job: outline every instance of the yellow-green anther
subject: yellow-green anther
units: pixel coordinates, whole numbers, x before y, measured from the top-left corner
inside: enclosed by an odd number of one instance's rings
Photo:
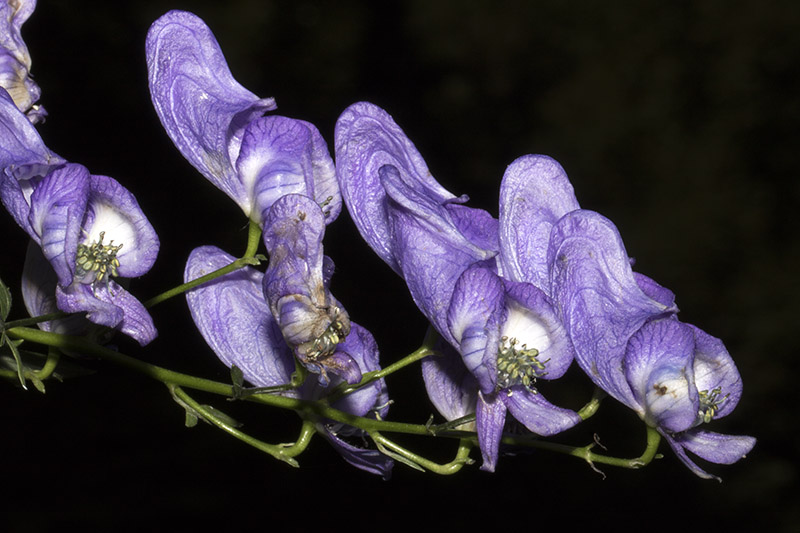
[[[709,423],[716,415],[719,409],[720,404],[724,402],[728,398],[728,394],[719,399],[721,392],[721,387],[717,387],[710,391],[704,390],[699,392],[700,407],[698,414],[702,419],[704,423]]]
[[[504,336],[500,339],[497,356],[497,390],[511,387],[515,385],[523,385],[526,389],[531,390],[531,385],[542,375],[545,368],[544,364],[537,359],[539,352],[534,348],[529,349],[525,343],[520,346],[517,339]]]

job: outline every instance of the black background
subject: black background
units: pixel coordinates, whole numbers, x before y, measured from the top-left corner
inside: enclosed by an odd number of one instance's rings
[[[682,318],[725,340],[744,379],[744,395],[735,413],[710,427],[721,432],[754,435],[760,440],[749,457],[733,466],[708,466],[724,483],[696,479],[662,443],[663,459],[638,472],[605,467],[606,480],[577,459],[545,452],[502,458],[494,475],[470,466],[452,478],[423,474],[398,465],[388,483],[347,466],[321,439],[315,439],[297,471],[207,426],[183,428],[183,414],[163,385],[96,361],[97,374],[61,383],[48,381],[46,395],[0,383],[0,478],[5,531],[48,531],[74,524],[92,530],[165,529],[170,520],[266,529],[291,524],[300,529],[399,526],[523,528],[681,528],[760,527],[794,532],[800,523],[796,433],[798,258],[797,220],[800,17],[794,1],[488,2],[457,1],[355,2],[212,0],[114,2],[42,0],[23,30],[49,119],[39,128],[47,145],[65,158],[116,178],[134,193],[159,234],[163,246],[154,269],[130,288],[144,299],[180,282],[185,259],[194,247],[210,243],[241,254],[247,235],[239,207],[205,181],[174,149],[150,106],[143,43],[150,23],[172,7],[199,14],[217,35],[235,77],[256,94],[276,97],[281,114],[314,122],[331,145],[337,115],[353,101],[369,100],[387,109],[413,140],[442,185],[496,215],[497,187],[506,166],[519,155],[544,152],[559,160],[570,176],[582,205],[614,219],[639,270],[677,292]],[[385,365],[418,347],[426,327],[399,279],[369,251],[345,213],[327,229],[326,252],[338,264],[333,290],[355,320],[375,333]],[[118,338],[121,351],[169,368],[225,381],[228,375],[198,335],[180,298],[153,309],[160,337],[145,349]],[[634,414],[609,400],[589,423],[555,439],[568,444],[587,444],[596,431],[612,455],[635,456],[643,449],[644,430]],[[292,441],[299,426],[295,416],[201,396],[247,421],[247,429],[271,442]],[[432,411],[415,367],[390,378],[394,419],[422,423]],[[2,279],[14,288],[16,318],[23,314],[18,286],[26,236],[2,214]],[[547,388],[548,397],[576,408],[591,394],[588,381],[573,370],[561,388]],[[453,442],[397,439],[444,462],[454,450]]]

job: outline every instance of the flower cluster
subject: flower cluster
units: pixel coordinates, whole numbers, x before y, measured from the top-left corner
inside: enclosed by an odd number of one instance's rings
[[[326,228],[346,206],[361,235],[380,258],[405,281],[414,302],[438,334],[434,350],[427,344],[405,360],[422,361],[422,373],[429,398],[451,428],[476,432],[485,471],[495,471],[511,421],[537,436],[554,436],[582,422],[582,413],[549,402],[538,390],[539,380],[557,380],[574,361],[598,388],[633,410],[657,438],[660,433],[691,472],[712,479],[687,453],[717,464],[735,463],[754,447],[755,438],[707,432],[705,425],[734,411],[743,388],[734,362],[720,340],[679,319],[674,293],[634,270],[616,226],[600,214],[580,207],[564,169],[550,157],[526,154],[509,164],[501,182],[497,217],[444,189],[433,177],[418,150],[387,112],[365,101],[346,108],[335,125],[335,162],[318,128],[307,122],[274,114],[275,100],[256,96],[236,81],[212,32],[200,18],[186,11],[170,11],[153,23],[145,40],[149,85],[153,106],[170,139],[193,167],[240,206],[251,226],[246,256],[237,259],[213,245],[193,249],[184,268],[184,283],[169,296],[184,292],[196,327],[219,359],[260,391],[217,384],[225,395],[274,393],[302,414],[305,430],[322,434],[350,465],[389,478],[395,457],[413,465],[438,466],[384,440],[378,431],[390,403],[383,376],[404,366],[398,363],[380,373],[378,345],[369,331],[354,321],[330,289],[335,264],[322,249]],[[30,315],[69,314],[39,325],[48,332],[88,334],[92,323],[120,331],[146,346],[158,333],[144,305],[123,287],[122,279],[142,276],[154,265],[160,240],[131,192],[110,177],[91,174],[84,166],[64,160],[45,145],[35,126],[47,114],[37,104],[40,90],[30,77],[31,61],[19,30],[35,8],[35,0],[0,3],[0,199],[17,224],[31,237],[21,289]],[[252,267],[265,258],[256,254],[260,235],[270,261],[264,272]],[[463,441],[452,467],[465,465],[472,442]],[[177,380],[164,380],[179,400]],[[23,365],[17,356],[20,381],[24,384]],[[10,337],[3,322],[2,344]],[[370,437],[378,448],[362,445]]]
[[[434,180],[416,148],[386,112],[370,103],[357,103],[343,112],[336,126],[336,163],[344,200],[360,232],[376,253],[405,280],[416,304],[450,347],[441,360],[430,359],[423,370],[430,397],[443,416],[451,420],[474,411],[484,470],[494,470],[507,412],[536,435],[553,435],[581,421],[577,413],[551,404],[535,389],[537,379],[556,379],[564,374],[573,358],[597,386],[636,411],[648,425],[658,429],[689,468],[701,477],[709,477],[684,452],[688,450],[714,463],[732,463],[746,454],[756,442],[750,437],[726,436],[701,430],[699,426],[732,412],[741,394],[741,382],[733,361],[721,342],[695,327],[679,322],[673,294],[642,274],[634,273],[616,227],[600,214],[580,208],[565,172],[557,162],[545,156],[529,155],[517,159],[507,169],[500,188],[499,218],[465,205],[467,198],[450,194]]]
[[[19,34],[20,27],[34,9],[35,2],[8,2],[0,5],[1,23],[8,25],[1,33],[0,47],[4,68],[0,83],[0,199],[20,227],[30,235],[32,242],[27,255],[23,280],[23,295],[28,308],[33,316],[60,310],[67,313],[80,313],[93,323],[119,330],[145,345],[155,338],[157,333],[150,316],[141,303],[115,280],[137,277],[146,273],[154,264],[159,248],[157,235],[131,193],[111,177],[91,175],[83,165],[68,162],[48,149],[33,125],[44,116],[44,111],[33,104],[39,98],[39,90],[29,77],[30,58]],[[82,332],[86,325],[81,318],[44,323],[40,327],[66,333]]]
[[[263,240],[269,256],[269,265],[264,275],[250,267],[189,291],[186,297],[194,320],[207,342],[226,365],[239,368],[250,383],[261,387],[283,385],[290,381],[295,359],[319,379],[287,394],[308,400],[323,397],[339,382],[360,383],[363,373],[379,370],[377,345],[369,332],[350,320],[346,310],[328,289],[335,265],[323,252],[322,242],[326,225],[338,216],[342,204],[333,161],[319,131],[308,122],[275,115],[261,116],[276,107],[273,98],[260,99],[236,82],[210,29],[195,14],[173,10],[157,20],[150,29],[146,44],[151,96],[160,120],[178,149],[195,168],[241,207],[247,217],[263,229]],[[393,461],[376,450],[356,447],[339,438],[352,430],[320,422],[320,430],[350,464],[388,478]],[[333,403],[340,409],[358,416],[383,416],[389,403],[382,379]],[[200,247],[191,254],[184,272],[187,283],[231,263],[235,259],[215,247]]]

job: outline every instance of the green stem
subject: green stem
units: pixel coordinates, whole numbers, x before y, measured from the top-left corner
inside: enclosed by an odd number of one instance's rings
[[[312,437],[317,433],[313,422],[304,419],[300,434],[295,442],[295,443],[287,445],[281,445],[283,454],[289,457],[295,457],[304,451],[308,446]]]
[[[206,421],[219,428],[238,439],[294,467],[299,467],[299,465],[293,457],[286,455],[283,447],[279,445],[273,445],[265,443],[237,429],[227,422],[218,417],[210,410],[196,401],[189,395],[179,387],[175,385],[169,385],[169,388],[174,397],[178,399]]]
[[[650,463],[656,456],[661,437],[655,428],[647,426],[647,439],[645,451],[638,457],[631,459],[625,459],[596,454],[590,451],[595,447],[596,443],[581,447],[575,447],[541,441],[533,441],[528,439],[511,437],[504,437],[501,442],[506,444],[530,446],[569,455],[583,459],[592,466],[596,463],[606,464],[629,469],[638,469]]]
[[[400,446],[382,435],[378,431],[368,433],[376,444],[381,452],[413,468],[420,470],[426,469],[437,474],[444,475],[451,475],[456,473],[462,469],[465,464],[472,464],[473,461],[469,458],[469,454],[472,447],[471,443],[465,439],[461,439],[459,443],[459,447],[455,458],[450,462],[443,464],[439,464],[418,455]]]
[[[578,414],[582,420],[586,420],[595,414],[599,408],[601,402],[607,395],[603,390],[598,387],[595,387],[591,400],[582,408],[578,412]]]
[[[420,348],[396,362],[380,370],[365,373],[359,383],[352,385],[344,383],[335,388],[326,398],[329,404],[340,398],[395,372],[420,360],[435,353],[428,347],[423,344]]]
[[[228,265],[187,283],[181,284],[146,301],[143,305],[147,308],[153,307],[173,297],[181,294],[193,288],[246,266],[254,266],[259,264],[264,259],[263,255],[239,258]]]
[[[33,376],[41,380],[49,378],[55,369],[60,359],[60,352],[51,346],[48,350],[47,359],[41,369],[32,372]]]
[[[61,335],[30,328],[11,328],[6,333],[10,337],[91,355],[107,360],[167,384],[199,390],[214,394],[230,397],[234,396],[234,387],[230,385],[173,371],[152,365],[87,341],[83,338]],[[416,424],[378,420],[354,415],[330,407],[320,402],[303,400],[276,395],[251,395],[244,400],[296,411],[306,420],[327,419],[361,429],[368,433],[377,435],[377,442],[394,453],[403,454],[407,452],[383,437],[379,432],[388,432],[432,436],[430,424]],[[574,447],[522,437],[506,435],[502,439],[503,444],[534,447],[574,456],[586,460],[589,464],[600,463],[626,468],[640,468],[654,460],[661,437],[656,430],[648,427],[646,450],[641,456],[633,459],[615,458],[592,453],[593,444],[581,447]],[[475,432],[451,430],[440,431],[437,426],[435,436],[465,439],[470,442],[476,442]],[[429,468],[422,460],[418,464]],[[402,455],[409,459],[413,455]]]
[[[250,220],[249,224],[247,248],[242,258],[251,258],[255,257],[260,241],[262,231],[257,222]]]
[[[71,313],[59,312],[41,315],[24,319],[20,319],[8,322],[5,323],[5,328],[9,329],[13,327],[24,327],[38,324],[39,323],[60,319],[68,317]]]

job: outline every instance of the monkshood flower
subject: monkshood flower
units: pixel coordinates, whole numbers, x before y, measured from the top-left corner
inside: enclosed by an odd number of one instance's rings
[[[572,359],[572,347],[559,320],[552,299],[532,282],[548,276],[532,258],[518,255],[518,250],[501,251],[504,225],[514,218],[495,220],[488,213],[458,204],[466,198],[457,199],[436,184],[410,141],[386,113],[371,104],[360,103],[346,110],[337,124],[336,139],[337,168],[346,205],[369,245],[404,278],[417,305],[438,331],[459,352],[477,387],[476,424],[485,470],[494,470],[507,412],[535,434],[551,436],[581,421],[576,413],[550,404],[533,388],[538,378],[554,379],[564,374]],[[429,391],[433,391],[435,405],[457,406],[439,410],[446,418],[464,410],[463,402],[450,403],[445,398],[469,398],[469,393],[454,394],[453,383],[465,383],[462,377],[434,375],[440,369],[431,364],[426,372]],[[504,273],[515,268],[537,273],[521,280],[503,278]]]
[[[706,431],[704,425],[733,411],[740,398],[742,389],[741,379],[732,359],[722,342],[697,328],[676,320],[673,294],[649,279],[634,274],[618,231],[610,221],[591,211],[577,210],[561,218],[553,229],[547,254],[548,262],[552,265],[551,284],[565,325],[574,345],[578,364],[598,386],[635,411],[646,423],[660,432],[684,464],[700,477],[719,479],[703,470],[688,457],[687,451],[713,463],[730,464],[739,460],[755,446],[755,439],[748,436],[732,436]]]
[[[299,361],[312,372],[318,374],[321,385],[327,385],[329,371],[353,385],[362,379],[360,367],[344,347],[352,326],[349,317],[341,303],[333,297],[329,289],[330,279],[334,269],[332,260],[323,255],[322,241],[325,229],[324,214],[315,201],[304,195],[289,194],[274,203],[265,220],[263,238],[269,254],[269,264],[263,280],[264,295],[286,341]]]
[[[229,367],[234,365],[241,369],[245,379],[255,386],[264,387],[288,384],[295,369],[294,348],[285,342],[280,326],[273,316],[262,292],[263,274],[252,268],[246,267],[188,291],[187,300],[193,318],[200,332],[221,361]],[[389,478],[393,464],[392,460],[376,450],[361,448],[350,443],[343,437],[359,435],[352,428],[321,421],[316,424],[321,433],[349,463],[363,470]],[[379,380],[333,402],[332,407],[359,416],[384,416],[388,408],[388,398],[383,380]],[[342,341],[341,349],[346,351],[362,372],[379,370],[377,345],[369,332],[357,324],[351,322],[349,335]],[[235,258],[215,247],[207,246],[193,250],[187,263],[184,278],[187,282],[230,264]],[[280,393],[290,397],[313,400],[324,397],[327,389],[316,380],[307,380],[300,389]],[[341,381],[334,377],[330,382],[331,388]]]
[[[42,122],[47,114],[43,108],[36,104],[40,96],[40,89],[30,76],[31,60],[27,47],[21,37],[21,27],[34,11],[36,4],[36,0],[1,0],[0,5],[0,87],[4,88],[10,94],[16,105],[28,118],[33,123]]]
[[[150,92],[155,109],[167,133],[184,157],[212,183],[235,201],[249,218],[258,223],[262,222],[272,204],[283,195],[292,193],[303,194],[315,199],[324,211],[326,223],[335,219],[341,209],[341,198],[335,176],[335,169],[326,144],[316,127],[307,122],[275,115],[263,116],[265,112],[274,110],[276,106],[272,98],[260,98],[243,87],[233,78],[219,45],[207,25],[194,14],[182,11],[170,11],[154,22],[148,33],[146,45]]]
[[[16,107],[6,92],[0,92],[0,198],[14,219],[41,248],[57,279],[55,294],[58,309],[70,313],[85,313],[90,322],[118,329],[145,345],[157,336],[152,320],[140,302],[111,278],[129,278],[141,276],[152,267],[160,244],[155,232],[131,193],[110,177],[91,175],[84,166],[65,162],[47,149],[33,126]],[[32,275],[29,279],[45,279]]]

